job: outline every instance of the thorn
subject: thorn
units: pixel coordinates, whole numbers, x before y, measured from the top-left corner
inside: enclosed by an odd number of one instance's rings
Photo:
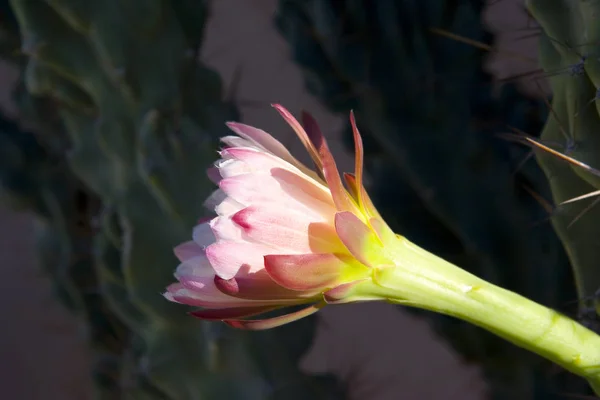
[[[600,177],[600,171],[584,163],[566,155],[543,144],[533,139],[528,137],[524,137],[524,140],[545,151],[555,156],[583,169],[592,174],[596,176]]]
[[[514,58],[537,64],[538,62],[536,59],[529,57],[517,52],[513,52],[509,50],[505,50],[497,49],[489,45],[482,42],[465,37],[439,28],[430,28],[429,30],[434,33],[472,46],[486,51],[509,55]]]
[[[511,174],[512,177],[514,177],[534,155],[534,151],[532,150],[526,154],[526,155],[518,164],[514,171]]]
[[[592,104],[599,100],[600,100],[600,88],[599,88],[597,89],[596,90],[595,97],[593,98],[582,107],[582,109],[574,114],[575,117],[578,117],[580,112],[581,112]]]
[[[567,200],[559,204],[562,205],[572,203],[577,201],[596,196],[600,195],[600,190],[592,192]]]
[[[521,186],[539,203],[550,216],[555,212],[555,207],[547,200],[542,196],[527,185],[523,184]]]
[[[562,123],[561,123],[560,119],[557,114],[548,100],[546,96],[543,96],[543,100],[550,113],[551,113],[556,120],[559,126],[559,128],[564,137],[567,142],[567,147],[568,149],[573,140],[568,134],[565,130]],[[543,90],[541,86],[537,80],[536,83],[541,94],[542,92],[543,94]]]
[[[589,211],[600,202],[600,197],[596,199],[589,205],[589,206],[585,208],[575,217],[573,221],[572,221],[567,225],[567,229],[570,229],[577,221],[583,217],[583,215]],[[595,192],[593,193],[597,193],[599,192]]]

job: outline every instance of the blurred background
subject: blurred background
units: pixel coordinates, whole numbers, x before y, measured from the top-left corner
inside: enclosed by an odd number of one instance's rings
[[[567,303],[577,299],[566,254],[547,220],[549,210],[539,198],[551,199],[546,179],[527,149],[497,136],[511,126],[538,137],[548,111],[543,100],[550,94],[545,77],[528,73],[537,70],[537,31],[520,0],[479,1],[409,0],[232,0],[58,1],[2,0],[0,172],[3,202],[0,209],[1,383],[5,400],[165,399],[557,399],[589,394],[586,383],[470,325],[444,317],[386,304],[359,304],[329,307],[310,318],[267,332],[240,332],[189,318],[159,296],[177,264],[169,249],[189,236],[196,220],[204,215],[202,200],[212,189],[203,171],[215,159],[218,137],[225,133],[224,120],[239,120],[270,132],[302,160],[307,160],[300,142],[268,104],[278,102],[296,114],[305,108],[318,119],[343,172],[351,170],[353,159],[347,112],[354,108],[365,141],[368,188],[378,207],[393,228],[418,244],[488,280],[569,314]],[[429,30],[431,26],[473,40],[476,46]]]

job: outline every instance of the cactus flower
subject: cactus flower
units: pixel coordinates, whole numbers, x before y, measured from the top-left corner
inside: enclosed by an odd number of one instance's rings
[[[316,167],[316,171],[311,170],[294,158],[281,143],[262,130],[239,123],[226,124],[238,135],[222,138],[225,147],[219,152],[221,157],[209,171],[209,176],[219,187],[206,202],[215,211],[216,217],[195,227],[192,240],[176,247],[175,254],[182,261],[175,274],[179,282],[169,286],[166,295],[169,300],[203,308],[191,314],[202,319],[222,320],[232,326],[250,329],[263,329],[280,325],[314,313],[327,303],[369,300],[351,289],[358,283],[370,279],[373,269],[393,264],[386,254],[386,241],[396,241],[395,236],[376,211],[362,185],[362,142],[352,114],[351,119],[356,148],[355,172],[344,175],[345,187],[333,157],[317,124],[309,114],[303,114],[303,127],[283,106],[274,106],[295,131],[308,151]],[[247,320],[245,318],[295,305],[305,305],[301,310],[272,318]]]
[[[219,187],[208,199],[206,205],[215,211],[217,217],[198,223],[193,232],[193,239],[176,247],[174,252],[181,262],[175,273],[178,282],[168,286],[165,296],[168,300],[200,308],[190,314],[205,320],[220,320],[234,327],[256,330],[272,328],[313,314],[327,304],[380,300],[426,309],[456,317],[479,326],[542,356],[587,379],[596,392],[600,393],[600,336],[564,315],[483,280],[419,247],[390,229],[376,210],[362,185],[363,167],[362,142],[352,113],[350,117],[355,143],[355,172],[343,175],[344,185],[326,141],[311,115],[303,114],[301,124],[283,107],[274,105],[277,110],[295,131],[308,151],[316,168],[312,171],[292,156],[281,143],[262,130],[238,123],[228,123],[229,128],[238,135],[225,137],[221,157],[209,171],[209,176]],[[260,315],[283,309],[276,317]],[[288,311],[293,306],[302,306],[299,310]]]

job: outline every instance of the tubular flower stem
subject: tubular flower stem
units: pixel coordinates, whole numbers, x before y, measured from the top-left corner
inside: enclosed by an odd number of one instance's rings
[[[175,254],[181,262],[174,273],[177,281],[168,287],[164,295],[168,300],[200,308],[190,314],[201,319],[222,321],[233,327],[253,330],[273,328],[313,314],[326,305],[362,301],[386,301],[429,310],[459,318],[484,328],[520,346],[535,352],[588,379],[596,391],[600,388],[600,337],[569,318],[516,294],[493,285],[433,255],[393,232],[378,213],[363,186],[363,154],[362,141],[352,112],[350,117],[355,143],[355,172],[340,177],[335,161],[315,120],[307,113],[302,114],[302,124],[280,105],[273,105],[296,133],[308,151],[316,168],[312,170],[295,159],[281,143],[262,130],[233,121],[226,125],[237,135],[224,137],[219,159],[208,172],[210,179],[219,187],[204,204],[215,212],[216,217],[195,226],[191,240],[176,247]],[[280,314],[293,306],[304,306],[299,310]],[[275,311],[281,312],[276,316],[263,316]]]

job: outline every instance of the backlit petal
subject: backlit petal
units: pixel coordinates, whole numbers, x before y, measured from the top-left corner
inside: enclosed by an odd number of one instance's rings
[[[269,174],[259,173],[240,175],[222,180],[219,185],[221,189],[235,201],[246,206],[261,204],[272,204],[314,215],[331,216],[335,211],[332,204],[317,186],[297,175],[283,169],[279,169]]]
[[[230,197],[222,190],[218,189],[212,193],[204,203],[204,206],[208,209],[215,212],[219,215],[224,216],[230,215],[244,208],[244,206]]]
[[[202,248],[204,248],[209,245],[215,242],[215,236],[212,230],[209,222],[205,222],[194,227],[192,236],[195,243]]]
[[[278,104],[271,104],[281,115],[292,128],[295,132],[309,153],[313,161],[319,170],[322,170],[322,165],[319,154],[313,143],[311,141],[307,133],[302,126],[297,120],[287,109],[282,106]]]
[[[358,208],[353,202],[343,185],[333,156],[328,147],[327,143],[316,122],[312,116],[307,113],[303,113],[303,120],[306,130],[311,141],[318,152],[321,162],[323,174],[331,193],[332,199],[338,211],[347,211],[358,212]]]
[[[350,120],[352,128],[355,147],[355,175],[357,183],[357,196],[358,204],[361,209],[364,209],[363,200],[364,193],[365,191],[363,185],[363,161],[364,153],[362,139],[358,130],[353,110],[350,113]]]
[[[339,256],[330,253],[328,254],[275,255],[267,255],[264,259],[266,270],[273,280],[282,286],[294,290],[307,290],[327,287],[328,285],[332,285],[340,279],[340,275],[345,265],[344,256]]]
[[[250,206],[233,215],[232,220],[242,228],[246,237],[253,241],[271,246],[284,254],[293,254],[345,252],[345,248],[338,236],[334,227],[330,222],[317,220],[295,210],[282,208],[277,206],[268,207]]]
[[[230,217],[224,216],[219,216],[210,221],[210,225],[215,236],[218,241],[236,241],[240,242],[243,241],[242,234],[242,229],[236,224],[232,221]]]
[[[193,241],[189,241],[181,244],[175,247],[173,251],[178,259],[183,262],[191,258],[203,255],[204,251],[198,244]]]
[[[354,174],[346,173],[345,172],[344,177],[346,182],[354,198],[358,199],[358,192],[362,189],[362,194],[363,210],[368,217],[374,217],[382,219],[378,211],[372,202],[368,194],[364,188],[364,186],[360,189],[359,188]]]
[[[283,287],[274,281],[264,269],[257,272],[248,274],[238,273],[235,278],[225,280],[217,276],[214,281],[217,288],[226,294],[235,297],[254,300],[278,300],[283,303],[289,303],[290,299],[296,301],[300,298],[311,298],[319,292],[306,292],[300,293]]]
[[[220,241],[207,247],[206,252],[206,256],[215,272],[221,278],[227,280],[233,278],[238,274],[247,274],[256,272],[264,269],[264,255],[272,252],[272,248],[255,243],[224,241]]]
[[[236,136],[226,136],[221,138],[221,142],[223,142],[226,146],[226,148],[231,147],[245,147],[257,149],[262,151],[262,147],[255,142],[242,137]]]
[[[382,265],[388,265],[392,263],[385,256],[385,249],[376,233],[365,224],[355,215],[349,212],[341,212],[336,214],[335,219],[335,225],[337,233],[349,252],[358,260],[365,265],[375,268]]]
[[[226,125],[233,131],[240,136],[257,144],[263,149],[295,166],[301,165],[301,163],[293,157],[289,151],[280,142],[263,130],[245,124],[234,122],[228,122]]]

